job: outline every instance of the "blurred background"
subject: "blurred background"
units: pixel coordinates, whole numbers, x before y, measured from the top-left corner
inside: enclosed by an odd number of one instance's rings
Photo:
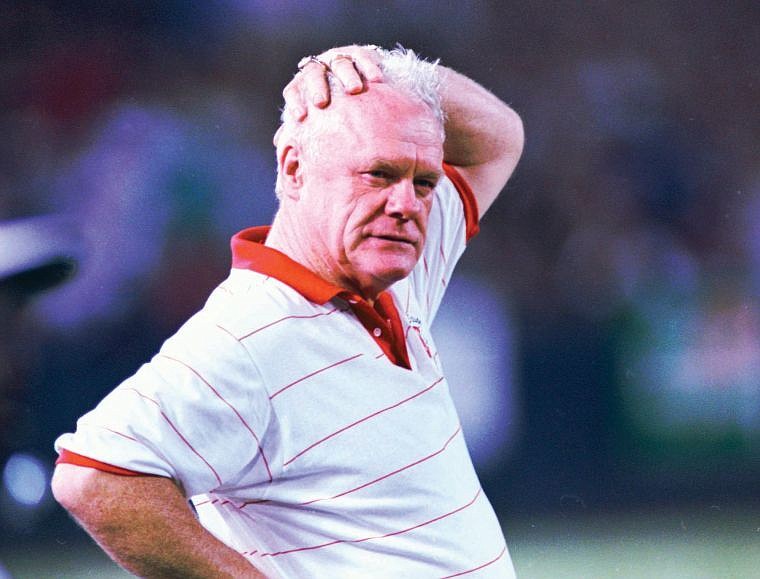
[[[519,577],[760,577],[760,73],[760,5],[752,1],[576,2],[265,0],[90,2],[0,2],[0,516],[0,577],[123,577],[54,503],[48,491],[55,438],[156,351],[228,273],[230,236],[245,226],[268,223],[275,211],[273,134],[277,126],[282,91],[301,56],[348,43],[403,44],[477,79],[516,109],[524,120],[528,142],[520,166],[469,247],[434,328],[483,484],[501,518]]]

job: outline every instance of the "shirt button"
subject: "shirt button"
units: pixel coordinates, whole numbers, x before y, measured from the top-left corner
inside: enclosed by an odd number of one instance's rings
[[[373,331],[374,336],[376,337],[380,337],[382,333],[382,330],[379,328],[375,328]]]

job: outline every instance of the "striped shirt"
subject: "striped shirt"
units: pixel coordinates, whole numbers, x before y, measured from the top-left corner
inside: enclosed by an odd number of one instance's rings
[[[324,281],[280,252],[263,245],[267,228],[248,229],[233,237],[233,266],[229,277],[216,288],[203,308],[166,342],[158,354],[78,421],[76,433],[62,435],[55,443],[62,460],[117,472],[154,474],[177,479],[191,499],[200,520],[208,530],[271,577],[514,577],[514,572],[500,526],[475,474],[429,327],[467,239],[477,231],[477,208],[470,189],[454,168],[446,167],[446,176],[436,190],[423,256],[412,273],[379,296],[373,307],[359,297]]]

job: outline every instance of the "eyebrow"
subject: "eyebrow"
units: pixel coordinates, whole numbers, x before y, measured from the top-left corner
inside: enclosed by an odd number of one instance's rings
[[[405,166],[411,164],[407,158],[397,158],[375,157],[367,160],[367,166],[382,168],[393,169],[401,165]],[[434,180],[438,180],[444,175],[443,166],[439,169],[433,169],[423,168],[415,173],[415,178],[421,178]]]
[[[437,183],[444,175],[444,171],[440,171],[432,172],[426,171],[415,175],[415,178],[420,179],[424,179],[433,181]]]

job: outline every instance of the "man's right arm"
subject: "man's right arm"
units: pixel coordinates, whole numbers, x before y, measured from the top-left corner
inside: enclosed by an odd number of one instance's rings
[[[52,482],[54,496],[116,562],[132,573],[142,577],[225,578],[260,578],[264,577],[241,555],[218,540],[201,526],[188,506],[184,496],[173,480],[158,476],[121,476],[86,467],[69,464],[61,464],[56,467]]]

